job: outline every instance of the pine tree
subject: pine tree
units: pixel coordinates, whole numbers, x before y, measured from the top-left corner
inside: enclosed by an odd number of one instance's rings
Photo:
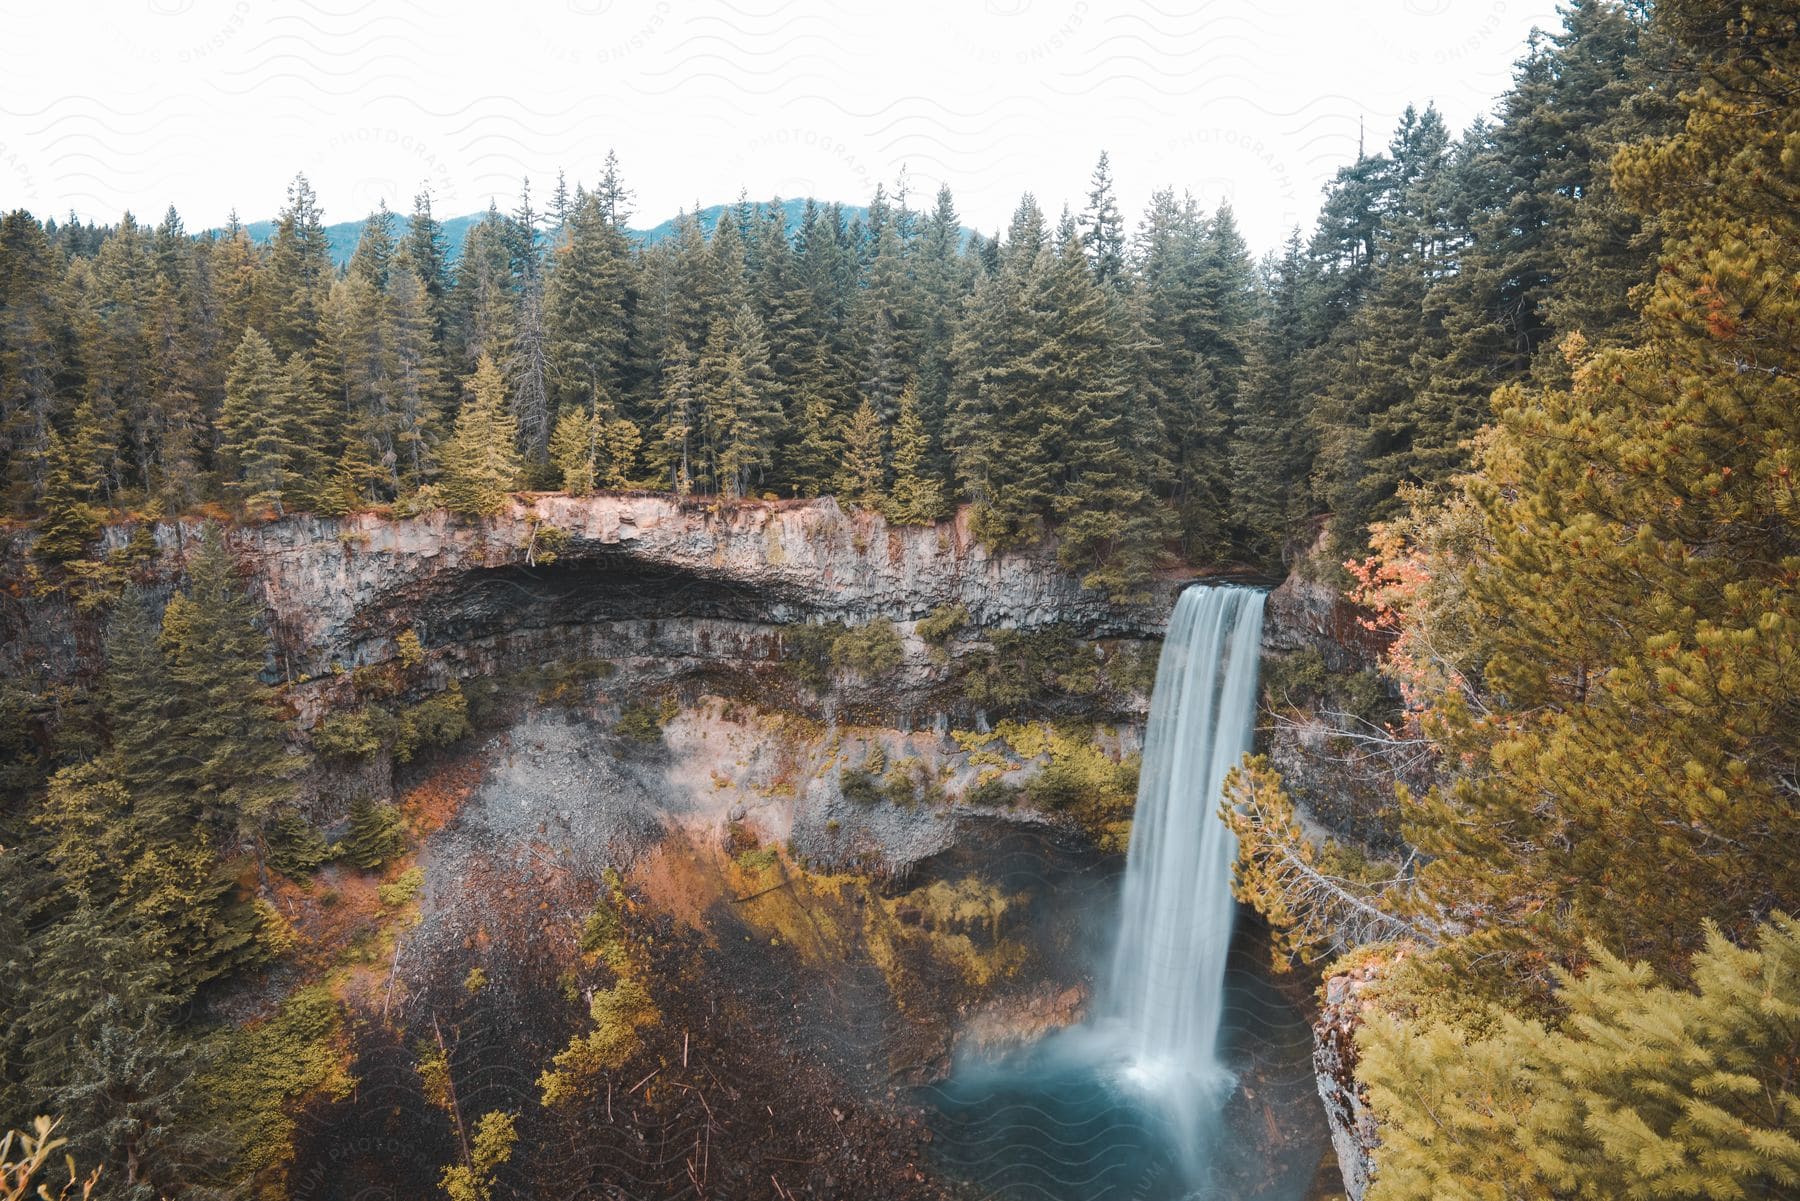
[[[409,254],[403,251],[394,261],[382,299],[383,341],[386,352],[387,396],[385,407],[399,469],[399,487],[407,491],[416,490],[433,475],[439,431],[442,387],[438,354],[431,336],[431,320],[426,289],[413,267]]]
[[[701,427],[707,453],[708,477],[716,491],[727,498],[745,497],[762,470],[772,465],[775,442],[781,427],[781,413],[772,396],[766,344],[760,322],[746,305],[730,320],[715,320],[696,370],[695,389],[700,409]]]
[[[304,174],[297,175],[289,188],[287,203],[279,217],[266,265],[259,278],[253,322],[268,330],[270,342],[278,354],[310,351],[321,335],[323,308],[333,271],[330,250],[315,192]]]
[[[1275,565],[1307,515],[1308,478],[1312,465],[1311,429],[1302,406],[1300,365],[1306,351],[1308,270],[1297,230],[1290,237],[1280,258],[1267,261],[1264,270],[1265,312],[1249,327],[1243,380],[1239,392],[1233,449],[1231,490],[1243,548],[1254,560]]]
[[[293,354],[283,366],[284,393],[280,420],[282,436],[293,450],[288,459],[291,470],[291,484],[285,496],[288,506],[313,508],[326,489],[334,450],[345,443],[340,416],[318,385],[306,356]]]
[[[171,740],[185,766],[170,779],[154,779],[127,764],[127,780],[141,805],[156,797],[170,805],[190,806],[198,823],[227,835],[253,836],[266,816],[292,795],[296,762],[286,748],[286,726],[272,689],[260,680],[271,650],[268,637],[259,627],[261,607],[237,587],[231,557],[218,527],[209,525],[188,565],[188,587],[172,597],[163,615],[160,644],[174,701]]]
[[[600,421],[597,433],[597,466],[601,485],[610,489],[623,489],[631,486],[642,445],[642,434],[636,423],[627,418],[612,416]]]
[[[346,268],[348,273],[360,279],[376,291],[386,290],[396,248],[394,234],[394,217],[383,202],[365,220],[359,239]]]
[[[451,280],[448,249],[442,224],[434,216],[430,191],[427,186],[415,196],[403,244],[412,266],[426,290],[425,308],[429,316],[431,340],[440,359],[444,356],[449,336]]]
[[[677,496],[686,496],[693,490],[700,409],[692,360],[683,349],[664,371],[654,439],[650,456],[652,465]]]
[[[1369,1201],[1421,1201],[1448,1196],[1501,1200],[1572,1197],[1741,1198],[1787,1196],[1800,1186],[1800,1091],[1785,1068],[1800,1054],[1800,924],[1778,913],[1756,931],[1753,946],[1739,948],[1711,928],[1690,969],[1692,990],[1659,983],[1645,964],[1630,964],[1596,949],[1595,964],[1580,977],[1558,972],[1567,1019],[1551,1027],[1499,1011],[1486,1014],[1487,1033],[1475,1037],[1447,1023],[1407,1026],[1379,1017],[1359,1037],[1372,1108],[1383,1132]]]
[[[845,454],[837,490],[842,500],[857,507],[878,511],[884,507],[886,496],[886,432],[874,402],[865,397],[853,415],[845,435]]]
[[[1114,195],[1108,154],[1103,151],[1094,171],[1087,205],[1081,216],[1080,229],[1096,281],[1104,286],[1122,284],[1125,271],[1125,245],[1124,222],[1118,210]]]
[[[1778,147],[1800,130],[1793,107],[1773,101],[1800,80],[1800,53],[1773,37],[1753,8],[1741,16],[1675,0],[1663,13],[1706,57],[1684,131],[1622,151],[1613,168],[1620,197],[1661,221],[1667,239],[1655,290],[1645,297],[1643,345],[1596,353],[1569,342],[1570,388],[1504,389],[1494,398],[1498,424],[1467,492],[1483,523],[1468,570],[1466,625],[1484,633],[1481,669],[1493,710],[1480,716],[1445,703],[1448,745],[1502,771],[1469,773],[1413,809],[1431,894],[1482,907],[1488,918],[1458,955],[1471,962],[1496,944],[1522,957],[1562,951],[1584,936],[1667,966],[1685,949],[1697,919],[1711,917],[1733,934],[1755,913],[1800,909],[1800,874],[1777,833],[1793,816],[1791,789],[1800,749],[1791,707],[1800,623],[1792,582],[1800,563],[1789,531],[1796,511],[1793,453],[1800,436],[1791,300],[1764,282],[1800,271],[1800,212],[1770,182],[1785,179]]]
[[[1159,561],[1168,531],[1163,512],[1150,489],[1141,448],[1133,443],[1134,428],[1127,414],[1131,389],[1121,342],[1123,314],[1106,290],[1094,281],[1079,234],[1070,236],[1056,255],[1043,293],[1051,324],[1041,353],[1039,458],[1054,465],[1056,484],[1049,511],[1059,524],[1059,558],[1064,566],[1084,571],[1083,584],[1117,597],[1136,596]]]
[[[586,496],[594,490],[598,477],[597,460],[602,422],[599,412],[570,406],[561,413],[551,440],[549,450],[550,460],[560,474],[563,490],[574,496]]]
[[[453,512],[467,516],[494,516],[505,509],[522,467],[516,447],[516,424],[507,406],[505,380],[491,358],[483,354],[469,383],[469,396],[457,418],[454,433],[442,449],[443,472],[440,490],[445,506]]]
[[[630,309],[634,304],[633,272],[625,232],[608,217],[605,200],[597,193],[580,196],[569,217],[566,244],[556,252],[545,297],[549,376],[558,404],[593,406],[601,396],[618,395],[623,382],[630,327]]]
[[[951,384],[954,335],[968,290],[974,285],[972,267],[961,255],[963,232],[949,188],[940,187],[932,212],[923,220],[914,256],[921,310],[919,340],[917,382],[921,419],[930,440],[929,469],[947,496],[952,492],[954,475],[945,440]]]
[[[102,512],[91,503],[95,488],[89,480],[91,454],[84,442],[82,415],[78,410],[74,444],[66,442],[52,429],[48,433],[49,444],[46,457],[50,465],[46,474],[42,507],[45,514],[32,548],[36,556],[49,562],[59,563],[81,558],[102,531]]]
[[[997,547],[1022,544],[1036,537],[1054,496],[1053,463],[1043,457],[1051,437],[1045,428],[1047,398],[1039,383],[1050,368],[1044,356],[1054,336],[1043,294],[1053,260],[1043,216],[1034,199],[1027,194],[1016,211],[996,271],[977,285],[952,348],[956,374],[947,434],[961,484],[974,503],[972,527],[983,541]]]
[[[934,524],[948,514],[950,508],[944,496],[941,481],[931,472],[929,439],[920,411],[916,386],[910,382],[899,397],[899,419],[894,431],[892,461],[894,478],[885,511],[889,519],[899,524],[918,525]]]
[[[829,371],[825,361],[829,353],[825,344],[819,341],[815,346],[813,362],[799,381],[794,415],[788,420],[798,437],[788,447],[785,458],[786,478],[797,495],[814,496],[830,492],[845,459],[844,421],[830,391]]]
[[[873,402],[883,423],[891,423],[897,415],[898,397],[913,368],[916,352],[916,320],[917,306],[900,236],[894,222],[889,221],[879,233],[859,297],[857,321],[862,363],[858,392]]]
[[[1158,466],[1157,492],[1176,503],[1189,555],[1216,558],[1227,551],[1231,523],[1228,449],[1244,351],[1244,329],[1252,314],[1253,270],[1228,209],[1223,208],[1209,221],[1192,201],[1165,191],[1154,194],[1137,239],[1138,274],[1143,294],[1140,323],[1147,344],[1136,385],[1159,406],[1155,422],[1166,444],[1166,470]]]
[[[511,264],[513,237],[508,221],[492,203],[481,221],[470,228],[456,263],[456,280],[451,298],[453,362],[459,370],[472,369],[483,353],[504,362],[512,343],[514,315],[517,307]]]
[[[221,1178],[227,1169],[219,1150],[230,1138],[208,1109],[201,1079],[217,1061],[210,1046],[175,1028],[177,998],[161,961],[163,949],[125,931],[109,928],[100,915],[83,907],[35,939],[33,976],[44,984],[20,1020],[30,1038],[28,1087],[35,1107],[59,1114],[70,1155],[102,1169],[110,1191],[119,1196],[171,1196]]]
[[[62,270],[56,253],[41,224],[27,212],[17,210],[0,217],[0,446],[5,456],[5,483],[9,508],[22,513],[38,502],[49,460],[46,455],[58,397],[58,381],[65,367],[64,315],[59,283]]]
[[[220,418],[220,464],[225,486],[245,509],[253,512],[270,507],[281,513],[284,498],[290,494],[297,477],[292,467],[298,448],[290,439],[292,417],[290,413],[291,385],[269,343],[254,329],[247,329],[234,355]]]

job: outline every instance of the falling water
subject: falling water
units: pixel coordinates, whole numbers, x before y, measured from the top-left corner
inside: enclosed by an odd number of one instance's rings
[[[1226,1078],[1217,1047],[1223,1009],[1225,969],[1235,909],[1229,882],[1235,839],[1217,812],[1226,775],[1251,746],[1264,593],[1244,587],[1193,587],[1179,597],[1160,658],[1153,693],[1125,877],[1119,936],[1103,1012],[1121,1040],[1131,1076],[1160,1090],[1190,1095],[1211,1090]]]
[[[1234,1201],[1251,1193],[1269,1199],[1301,1197],[1324,1144],[1301,1133],[1268,1142],[1241,1137],[1247,1110],[1233,1071],[1255,1070],[1257,1119],[1311,1098],[1310,1031],[1271,989],[1226,966],[1235,908],[1229,887],[1235,840],[1218,814],[1224,778],[1251,744],[1265,594],[1242,587],[1195,587],[1182,593],[1172,616],[1155,682],[1110,975],[1102,980],[1092,1021],[1053,1034],[1012,1057],[964,1062],[936,1093],[938,1155],[994,1198],[1069,1201]],[[1247,1032],[1254,1040],[1259,1071],[1245,1055]]]

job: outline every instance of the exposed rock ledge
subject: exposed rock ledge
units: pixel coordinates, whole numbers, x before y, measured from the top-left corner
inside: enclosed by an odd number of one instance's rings
[[[993,554],[969,535],[966,516],[932,527],[892,527],[876,514],[843,511],[833,500],[739,504],[728,509],[664,496],[537,496],[520,499],[498,518],[471,521],[439,511],[400,520],[366,513],[339,520],[301,516],[231,529],[230,542],[270,609],[283,672],[295,679],[387,659],[397,634],[414,627],[429,646],[534,624],[689,618],[775,623],[802,620],[917,620],[939,605],[963,604],[974,627],[1035,626],[1061,621],[1088,637],[1161,635],[1179,581],[1160,581],[1143,604],[1114,605],[1058,567],[1051,546]],[[169,565],[199,533],[194,523],[158,525],[154,537]],[[568,535],[550,565],[539,562],[550,526]],[[129,532],[113,528],[108,542],[122,546]]]

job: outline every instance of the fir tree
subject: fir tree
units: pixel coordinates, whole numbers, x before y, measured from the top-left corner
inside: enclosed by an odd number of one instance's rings
[[[450,318],[449,303],[451,284],[448,248],[442,224],[434,216],[430,191],[427,186],[415,196],[403,243],[408,257],[425,290],[425,307],[429,316],[431,340],[441,359],[447,345]]]
[[[1121,283],[1125,269],[1125,244],[1124,223],[1115,201],[1108,154],[1103,150],[1093,174],[1087,205],[1082,214],[1080,227],[1084,244],[1097,282],[1104,285]]]
[[[931,473],[929,437],[921,416],[916,387],[910,382],[899,397],[899,419],[894,431],[892,461],[894,478],[885,509],[887,516],[898,524],[921,525],[932,524],[946,516],[949,510],[940,481]]]
[[[845,435],[845,454],[837,488],[840,498],[856,507],[879,511],[884,507],[886,495],[886,475],[885,430],[874,402],[866,396],[853,415]]]
[[[696,388],[692,360],[683,350],[664,372],[651,455],[652,464],[676,496],[685,496],[693,490],[700,401]]]
[[[597,460],[602,420],[599,412],[576,407],[565,408],[559,418],[549,446],[550,460],[560,474],[563,490],[574,496],[586,496],[594,490],[598,477]]]
[[[621,386],[629,336],[629,307],[633,302],[634,281],[624,231],[609,217],[604,199],[597,193],[579,197],[569,219],[566,244],[556,252],[545,295],[548,373],[558,404],[593,406],[601,396],[616,395]],[[541,455],[541,439],[534,444]]]
[[[75,444],[64,441],[52,428],[48,433],[49,442],[46,457],[50,465],[46,474],[42,507],[45,515],[31,550],[38,557],[54,564],[81,558],[102,531],[102,514],[92,503],[94,488],[90,480],[91,453],[83,444],[83,428],[78,412]]]
[[[809,370],[801,377],[790,423],[798,437],[787,449],[785,467],[790,486],[800,495],[822,495],[830,491],[845,460],[844,422],[830,389],[829,373],[824,362],[830,353],[824,343],[815,344],[814,358]]]
[[[46,455],[66,352],[65,340],[61,333],[65,320],[60,294],[61,268],[55,251],[41,224],[27,212],[17,210],[0,217],[0,446],[5,456],[5,484],[11,509],[21,512],[38,502],[49,460]]]
[[[297,478],[292,467],[298,448],[290,438],[293,423],[290,413],[291,385],[267,340],[254,329],[247,329],[234,355],[220,418],[221,443],[219,451],[221,471],[229,491],[247,511],[273,508],[279,513]]]
[[[521,466],[516,446],[516,425],[507,405],[505,380],[491,358],[483,354],[469,383],[469,396],[457,418],[454,433],[443,447],[440,492],[447,509],[466,516],[492,516],[506,509]]]
[[[260,276],[253,321],[269,331],[270,342],[278,354],[309,351],[320,338],[323,307],[333,271],[328,243],[316,195],[303,173],[293,180],[270,247],[268,262]]]
[[[127,778],[141,803],[152,796],[192,808],[198,822],[229,835],[254,835],[265,817],[293,793],[294,760],[286,748],[285,725],[272,689],[260,680],[270,653],[269,637],[259,628],[262,608],[236,585],[233,562],[218,527],[209,525],[188,565],[188,586],[169,600],[159,640],[174,701],[171,737],[185,766],[170,779],[152,779],[128,764]]]
[[[1779,913],[1756,931],[1753,945],[1739,948],[1710,928],[1690,970],[1691,990],[1659,983],[1644,964],[1630,964],[1596,949],[1594,965],[1581,977],[1559,972],[1564,1020],[1551,1026],[1499,1011],[1484,1015],[1489,1032],[1475,1037],[1446,1022],[1413,1027],[1378,1018],[1359,1037],[1372,1108],[1383,1130],[1370,1201],[1419,1201],[1448,1196],[1490,1199],[1578,1197],[1743,1198],[1789,1196],[1800,1184],[1800,1091],[1785,1068],[1800,1052],[1800,924]]]

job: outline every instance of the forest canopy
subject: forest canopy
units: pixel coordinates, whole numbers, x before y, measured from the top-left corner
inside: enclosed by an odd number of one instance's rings
[[[734,497],[835,495],[903,522],[930,522],[969,502],[982,538],[1001,547],[1059,529],[1066,561],[1115,593],[1131,591],[1165,557],[1275,565],[1310,543],[1314,518],[1328,513],[1336,548],[1357,546],[1368,523],[1395,514],[1403,488],[1439,485],[1465,466],[1496,386],[1566,374],[1555,343],[1578,329],[1595,348],[1629,341],[1638,324],[1627,295],[1651,276],[1656,222],[1615,198],[1607,163],[1617,145],[1668,129],[1679,72],[1641,10],[1614,3],[1578,3],[1561,31],[1534,40],[1496,117],[1453,132],[1434,108],[1408,109],[1388,140],[1337,172],[1315,230],[1254,261],[1227,205],[1161,190],[1134,222],[1119,211],[1105,154],[1083,199],[1052,216],[1028,193],[1000,235],[967,235],[947,187],[919,209],[903,185],[878,190],[861,212],[807,199],[792,229],[781,201],[727,205],[708,233],[693,213],[649,246],[627,231],[632,193],[613,158],[592,183],[558,183],[542,208],[527,184],[510,213],[493,206],[453,255],[426,192],[403,220],[384,208],[369,215],[346,266],[334,268],[319,201],[304,176],[295,177],[269,243],[257,246],[237,221],[195,237],[172,209],[155,225],[58,223],[15,210],[0,221],[0,480],[11,513],[45,521],[38,554],[55,562],[83,556],[104,512],[184,513],[214,501],[242,516],[365,508],[491,510],[495,489],[633,487]],[[456,440],[464,409],[497,395],[518,455],[470,492]],[[475,380],[484,355],[499,379]]]

